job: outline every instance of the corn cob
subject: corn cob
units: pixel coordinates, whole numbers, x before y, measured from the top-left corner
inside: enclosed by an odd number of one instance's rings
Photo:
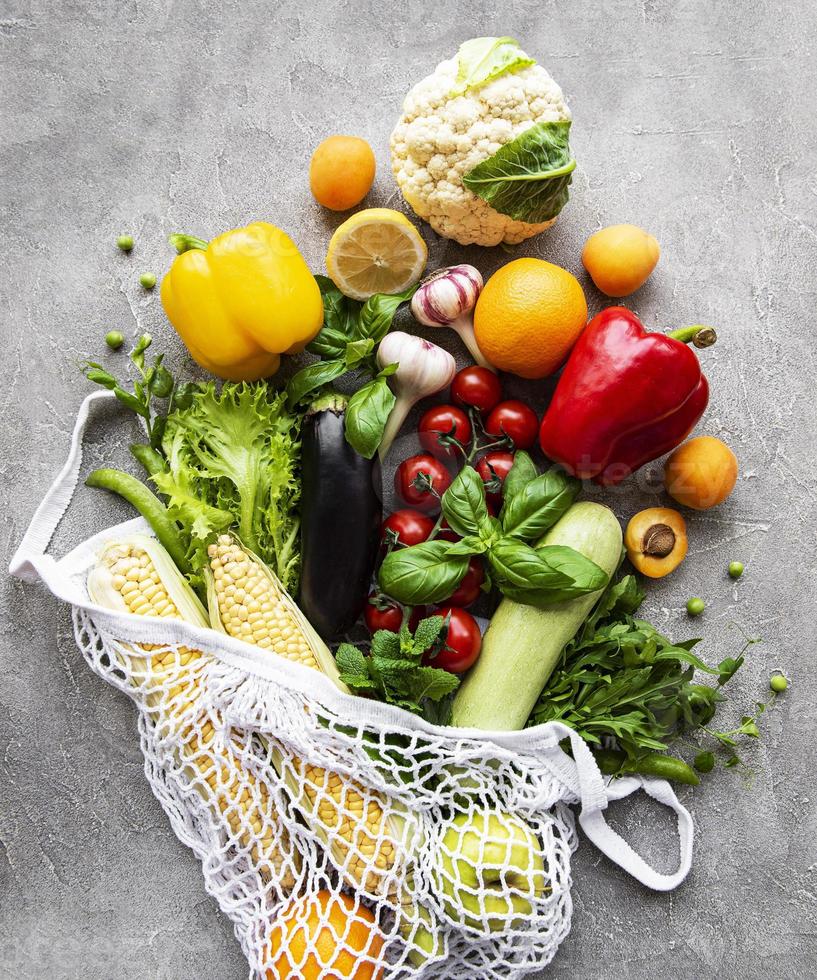
[[[180,743],[180,762],[187,776],[214,812],[225,820],[233,843],[248,849],[256,865],[265,877],[272,877],[283,891],[292,890],[297,852],[279,842],[283,829],[264,815],[271,810],[269,787],[241,764],[232,746],[215,745],[216,727],[197,707],[198,670],[206,661],[204,653],[181,646],[177,652],[151,643],[129,648],[127,668],[134,687],[146,686],[145,706],[160,740],[176,737]],[[210,626],[204,609],[161,545],[152,537],[137,535],[106,546],[88,577],[88,593],[93,602],[108,608],[137,615],[183,620],[202,627]],[[136,649],[143,653],[159,650],[154,656],[140,656]]]
[[[295,801],[329,849],[335,862],[351,885],[375,893],[383,891],[384,878],[404,851],[407,822],[384,814],[384,800],[351,780],[296,758],[285,759],[280,751],[272,747],[273,761]],[[258,557],[244,547],[232,535],[222,534],[209,549],[208,601],[212,625],[230,635],[327,674],[343,691],[348,690],[340,680],[334,657],[272,573]]]

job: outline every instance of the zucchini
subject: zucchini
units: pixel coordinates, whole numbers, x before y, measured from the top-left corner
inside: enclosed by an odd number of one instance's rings
[[[525,725],[566,644],[572,639],[600,596],[601,591],[543,609],[503,599],[492,618],[484,637],[479,659],[461,685],[453,701],[451,725],[495,731],[521,730]],[[593,502],[581,502],[573,505],[536,545],[568,545],[595,562],[610,576],[614,573],[621,559],[622,533],[617,519],[609,508]]]
[[[315,403],[305,417],[302,428],[301,571],[299,605],[309,622],[325,641],[330,641],[346,632],[355,622],[363,610],[371,583],[377,552],[382,511],[379,467],[356,452],[346,439],[344,430],[346,398],[331,392]]]

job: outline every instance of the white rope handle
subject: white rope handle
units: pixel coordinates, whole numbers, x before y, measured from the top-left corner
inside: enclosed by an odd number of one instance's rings
[[[38,507],[21,542],[10,563],[9,570],[13,576],[29,582],[43,577],[50,565],[54,565],[54,559],[46,553],[51,540],[73,497],[79,477],[82,460],[82,442],[93,402],[108,401],[116,397],[109,391],[97,391],[88,395],[81,404],[74,427],[68,458]]]
[[[585,834],[602,853],[648,888],[658,891],[670,891],[682,883],[690,871],[693,853],[694,827],[691,815],[680,802],[667,780],[628,776],[610,780],[606,785],[596,762],[586,742],[575,731],[560,723],[553,722],[550,726],[570,741],[575,765],[575,777],[581,802],[579,822]],[[679,862],[677,870],[671,873],[659,872],[634,850],[606,821],[604,811],[611,801],[623,799],[640,789],[676,813],[679,848]]]

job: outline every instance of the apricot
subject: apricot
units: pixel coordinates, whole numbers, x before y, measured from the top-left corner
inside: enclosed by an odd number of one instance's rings
[[[366,141],[358,137],[338,135],[325,139],[316,149],[311,158],[309,175],[312,194],[321,205],[331,210],[340,211],[348,210],[360,203],[370,190],[374,180],[376,165],[373,151]]]
[[[625,546],[629,560],[638,571],[650,578],[661,578],[673,571],[686,557],[688,546],[686,524],[681,514],[674,509],[657,507],[642,510],[631,519],[625,532]]]
[[[679,446],[666,461],[664,477],[666,490],[679,504],[698,510],[706,510],[723,502],[731,493],[735,486],[738,474],[738,462],[732,450],[719,439],[711,436],[698,436]]]
[[[607,227],[593,234],[586,242],[582,254],[582,261],[597,288],[608,296],[618,298],[628,296],[642,286],[652,273],[659,259],[661,249],[656,239],[641,228],[627,223]]]

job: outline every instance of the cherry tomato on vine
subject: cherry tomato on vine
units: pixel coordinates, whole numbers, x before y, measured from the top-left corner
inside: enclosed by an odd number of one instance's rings
[[[498,438],[505,436],[510,437],[516,450],[526,450],[535,445],[539,428],[539,420],[535,412],[524,402],[517,400],[509,400],[500,403],[491,411],[485,423],[485,429],[487,433]]]
[[[502,495],[501,488],[514,463],[514,456],[511,452],[499,451],[493,451],[485,454],[477,462],[475,467],[485,485],[487,501],[498,509],[502,506]]]
[[[490,411],[502,399],[502,390],[500,382],[496,374],[485,367],[479,366],[472,366],[459,371],[452,381],[450,389],[452,398],[457,404],[467,407],[472,407],[482,413]]]
[[[381,526],[381,545],[387,547],[391,536],[390,532],[397,536],[397,544],[403,546],[412,546],[426,541],[433,530],[434,521],[426,515],[417,510],[409,509],[402,509],[394,512],[384,520]]]
[[[398,634],[403,624],[404,610],[398,603],[372,591],[367,601],[364,612],[364,618],[369,631],[372,635],[379,630],[385,630]],[[413,633],[425,613],[425,606],[410,607],[408,623],[409,627]]]
[[[464,459],[463,452],[447,440],[453,437],[467,451],[471,441],[472,431],[471,423],[463,410],[453,405],[439,405],[428,409],[421,418],[418,427],[420,443],[424,450],[438,458]]]
[[[400,498],[411,507],[427,513],[438,512],[440,505],[439,499],[452,482],[452,476],[442,463],[430,454],[418,454],[403,461],[396,470],[394,479],[395,489]]]
[[[446,601],[448,606],[465,607],[472,605],[479,597],[481,593],[481,587],[485,578],[484,568],[481,560],[475,557],[470,560],[468,570],[455,591]]]
[[[446,631],[444,647],[433,657],[423,658],[428,665],[447,670],[452,673],[460,674],[468,670],[478,659],[482,644],[482,637],[478,625],[473,616],[463,609],[452,606],[443,606],[432,614],[450,618]]]

